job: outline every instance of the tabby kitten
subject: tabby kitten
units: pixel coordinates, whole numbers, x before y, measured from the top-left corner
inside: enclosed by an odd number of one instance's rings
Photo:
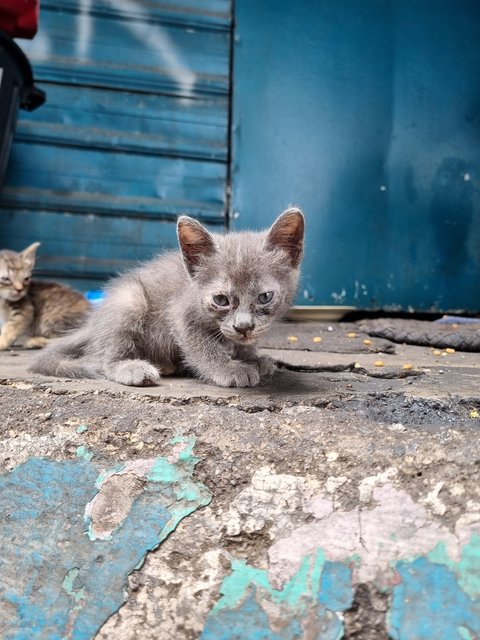
[[[280,215],[268,232],[245,232],[222,235],[210,234],[198,221],[186,216],[179,217],[177,228],[180,251],[167,253],[114,280],[107,289],[105,299],[93,312],[86,325],[75,332],[52,343],[33,362],[31,370],[38,373],[68,377],[103,377],[121,384],[139,386],[156,384],[161,374],[191,372],[202,380],[224,387],[247,387],[257,385],[260,379],[273,373],[275,366],[272,360],[257,355],[254,344],[287,309],[295,293],[303,249],[304,221],[301,211],[293,207]]]
[[[52,282],[32,281],[31,277],[35,262],[36,251],[40,243],[36,242],[20,252],[0,250],[0,320],[2,324],[0,336],[0,350],[8,349],[18,338],[24,335],[29,336],[23,345],[27,348],[38,348],[46,345],[52,337],[58,336],[68,330],[79,326],[84,319],[89,308],[89,303],[81,294],[68,287]]]

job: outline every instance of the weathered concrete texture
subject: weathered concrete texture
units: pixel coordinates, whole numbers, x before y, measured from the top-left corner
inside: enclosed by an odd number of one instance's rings
[[[5,638],[194,639],[297,638],[379,640],[471,640],[480,636],[480,357],[471,353],[434,354],[429,348],[367,343],[354,326],[315,327],[315,335],[302,336],[302,325],[289,325],[284,347],[278,343],[267,352],[296,366],[335,366],[357,362],[361,367],[335,372],[279,371],[267,385],[253,390],[219,389],[186,379],[167,379],[155,388],[129,389],[102,381],[58,381],[31,375],[25,369],[31,354],[23,350],[0,354],[3,437],[0,444],[2,525],[0,635]],[[307,337],[316,347],[307,352]]]

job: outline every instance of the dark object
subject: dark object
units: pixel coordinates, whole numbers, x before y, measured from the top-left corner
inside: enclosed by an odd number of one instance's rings
[[[359,327],[370,335],[380,337],[399,343],[435,347],[440,349],[451,348],[461,351],[480,352],[480,324],[474,324],[460,325],[456,323],[450,324],[440,324],[416,320],[390,319],[376,319],[374,320],[366,320],[359,323]]]
[[[8,35],[0,32],[0,188],[3,183],[16,124],[19,107],[30,112],[45,103],[46,96],[44,92],[34,86],[34,79],[30,63],[24,53]]]
[[[32,39],[37,32],[39,19],[39,0],[2,0],[0,8],[0,30],[12,37],[27,38]]]

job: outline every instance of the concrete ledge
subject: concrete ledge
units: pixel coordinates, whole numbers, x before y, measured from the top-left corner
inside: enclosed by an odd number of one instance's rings
[[[399,345],[364,348],[362,336],[347,338],[357,327],[335,324],[335,341],[325,332],[312,350],[293,348],[296,341],[264,352],[294,366],[329,367],[358,361],[363,371],[278,371],[268,383],[255,389],[219,389],[191,379],[165,378],[158,387],[132,389],[104,381],[69,381],[35,376],[26,372],[32,353],[20,350],[0,353],[0,390],[3,424],[0,452],[2,504],[9,514],[0,523],[2,547],[10,559],[2,573],[1,636],[44,633],[54,625],[60,637],[148,639],[152,638],[320,638],[463,640],[480,636],[480,591],[477,578],[480,565],[480,364],[475,354],[454,353],[437,356],[428,348]],[[289,325],[289,333],[306,342],[301,325]],[[401,377],[405,363],[420,374]]]

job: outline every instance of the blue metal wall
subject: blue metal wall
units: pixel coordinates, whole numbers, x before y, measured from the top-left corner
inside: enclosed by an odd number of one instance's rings
[[[37,85],[47,91],[47,104],[31,114],[21,113],[0,206],[0,235],[2,247],[19,249],[36,240],[41,241],[39,273],[73,281],[77,287],[94,288],[109,276],[166,247],[175,246],[175,219],[182,212],[222,228],[225,223],[225,190],[227,177],[229,88],[229,51],[232,18],[230,0],[151,0],[147,3],[130,0],[41,0],[40,30],[33,41],[18,41],[33,65]]]
[[[329,0],[276,0],[237,0],[234,62],[233,145],[233,227],[261,227],[289,204],[299,204],[307,214],[307,240],[303,284],[298,304],[346,304],[366,308],[479,311],[480,305],[480,5],[479,0],[344,0],[340,3]]]

